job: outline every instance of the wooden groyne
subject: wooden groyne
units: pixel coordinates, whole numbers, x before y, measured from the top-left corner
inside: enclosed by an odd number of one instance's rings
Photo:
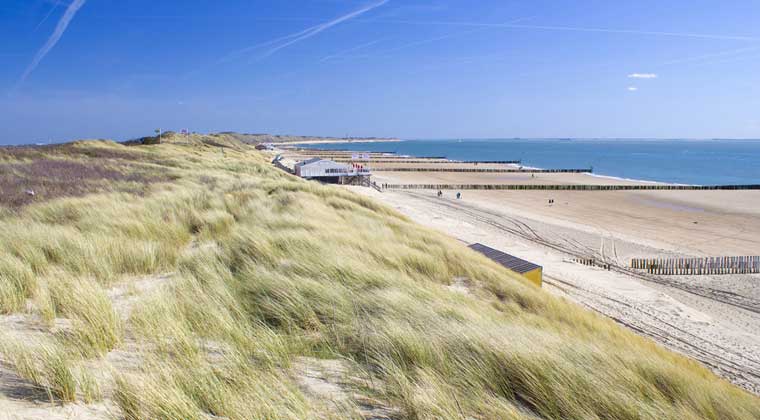
[[[581,265],[598,267],[609,271],[612,267],[610,263],[603,261],[598,260],[592,257],[586,257],[584,258],[573,258],[572,261]]]
[[[466,161],[448,159],[446,156],[416,156],[398,155],[394,152],[362,152],[340,151],[331,150],[329,151],[320,151],[312,149],[293,150],[289,150],[302,156],[318,157],[344,163],[349,162],[395,163],[428,163],[447,164],[451,163],[470,164],[521,164],[521,160],[464,160]],[[362,155],[369,156],[369,159],[360,158],[352,159],[356,155]]]
[[[443,160],[430,160],[408,159],[399,158],[397,159],[365,159],[335,158],[337,159],[330,159],[340,163],[348,163],[353,162],[369,164],[376,163],[403,163],[407,164],[418,163],[443,164],[456,163],[449,161]],[[436,159],[436,158],[430,158],[428,159]],[[437,158],[438,159],[443,159],[441,158]]]
[[[545,190],[568,191],[615,191],[648,190],[760,190],[760,184],[748,185],[727,185],[711,186],[689,185],[672,185],[668,184],[654,185],[647,184],[643,185],[588,185],[572,184],[552,185],[548,184],[544,185],[538,184],[383,184],[383,189],[409,189],[452,190]]]
[[[355,154],[343,153],[316,153],[300,152],[292,153],[292,154],[300,156],[319,157],[327,159],[339,158],[350,159],[356,155],[362,156],[360,155],[369,156],[371,160],[375,158],[386,159],[392,159],[405,158],[409,159],[409,157],[400,156],[392,154],[383,153],[373,154],[359,153]]]
[[[362,151],[340,150],[329,150],[307,149],[301,149],[286,149],[289,151],[301,153],[318,154],[362,154],[379,155],[383,155],[396,154],[396,151]]]
[[[301,156],[318,157],[327,159],[338,158],[351,158],[356,155],[363,155],[368,156],[371,158],[387,158],[391,159],[400,158],[411,158],[409,157],[401,156],[391,152],[376,152],[371,153],[363,152],[350,153],[338,152],[330,152],[324,153],[308,151],[297,151],[289,150],[285,152],[291,155]]]
[[[760,273],[760,256],[727,256],[723,257],[685,258],[668,258],[664,259],[660,258],[651,259],[641,258],[632,259],[631,267],[635,269],[645,270],[651,274],[664,275],[710,275],[733,274],[749,274]]]
[[[394,158],[388,156],[381,158],[357,159],[336,158],[332,160],[341,161],[373,163],[415,163],[438,164],[520,164],[520,161],[464,161],[450,160],[443,157],[406,158],[402,157]]]
[[[458,163],[480,164],[520,164],[523,162],[520,160],[505,160],[499,161],[497,160],[493,161],[471,160],[468,160],[464,161],[452,161]]]
[[[515,168],[511,169],[505,168],[428,168],[404,167],[402,168],[373,168],[373,171],[378,172],[452,172],[475,173],[593,173],[593,169],[519,169]]]

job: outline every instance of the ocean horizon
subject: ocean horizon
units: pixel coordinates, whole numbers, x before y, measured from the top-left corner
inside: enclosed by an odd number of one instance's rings
[[[548,169],[579,169],[592,168],[596,176],[645,181],[695,185],[721,185],[760,184],[760,140],[685,139],[540,139],[505,138],[501,139],[413,139],[394,142],[364,142],[313,144],[308,147],[326,150],[350,150],[374,152],[391,152],[413,156],[440,156],[455,160],[520,160],[524,166]]]

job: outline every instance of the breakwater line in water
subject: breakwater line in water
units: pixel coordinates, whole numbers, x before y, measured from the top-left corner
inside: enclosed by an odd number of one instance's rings
[[[593,169],[523,169],[477,168],[421,168],[404,167],[400,168],[373,168],[372,172],[452,172],[475,173],[592,173]]]
[[[382,184],[382,189],[421,189],[444,190],[547,190],[596,191],[619,191],[642,190],[760,190],[760,184],[746,185],[721,185],[713,186],[660,184],[656,185],[585,185],[569,184],[553,185],[527,184]]]
[[[499,139],[477,140],[440,139],[436,140],[412,140],[389,144],[314,145],[320,150],[329,153],[329,149],[354,149],[371,152],[383,150],[393,150],[400,156],[447,156],[451,161],[494,160],[521,160],[525,166],[541,168],[572,168],[593,167],[596,174],[621,178],[690,185],[735,185],[760,183],[760,140],[703,140],[571,139]]]

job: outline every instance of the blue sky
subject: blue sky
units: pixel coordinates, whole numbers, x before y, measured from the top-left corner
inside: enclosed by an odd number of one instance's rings
[[[0,10],[0,143],[9,144],[91,138],[129,139],[149,133],[155,128],[345,136],[398,136],[406,138],[567,137],[760,138],[760,2],[691,0],[621,2],[604,0],[459,1],[337,0],[268,1],[220,0],[151,1],[145,0],[2,0]]]

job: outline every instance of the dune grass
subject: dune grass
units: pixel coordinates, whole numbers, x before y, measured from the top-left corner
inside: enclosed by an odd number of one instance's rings
[[[46,343],[30,343],[20,344],[10,337],[0,334],[0,354],[5,355],[6,362],[12,366],[19,376],[46,390],[51,399],[55,398],[63,402],[72,402],[76,400],[76,380],[72,370],[72,365],[69,357],[62,348]]]
[[[76,152],[45,151],[43,158],[139,160],[149,174],[160,169],[172,174],[172,182],[147,183],[139,193],[112,188],[92,195],[65,197],[13,207],[0,222],[0,313],[29,313],[49,322],[67,318],[72,327],[63,334],[50,330],[53,352],[40,350],[18,338],[7,338],[0,352],[25,378],[53,390],[61,400],[109,398],[115,402],[126,419],[199,419],[214,416],[235,419],[360,418],[355,403],[336,404],[310,394],[300,385],[295,361],[302,357],[338,359],[360,373],[354,389],[394,409],[403,419],[760,419],[760,400],[718,378],[697,363],[666,350],[601,317],[549,295],[450,238],[417,225],[385,206],[341,189],[298,180],[271,167],[264,156],[229,138],[218,136],[212,142],[186,137],[154,146],[130,147],[101,142],[75,144]],[[123,349],[125,341],[138,343],[140,364],[127,372],[116,369],[111,392],[102,393],[92,377],[75,375],[114,349]],[[142,297],[125,319],[119,317],[109,291],[122,284],[171,272],[170,282]],[[458,278],[468,278],[468,295],[448,288]]]

